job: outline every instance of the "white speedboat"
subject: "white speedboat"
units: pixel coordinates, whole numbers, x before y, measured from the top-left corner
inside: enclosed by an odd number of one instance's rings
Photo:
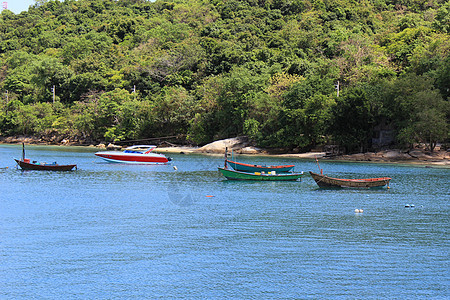
[[[162,154],[151,152],[157,147],[153,145],[135,145],[125,149],[124,151],[103,151],[95,153],[95,155],[100,157],[109,162],[119,163],[138,164],[164,164],[168,163],[171,159]]]

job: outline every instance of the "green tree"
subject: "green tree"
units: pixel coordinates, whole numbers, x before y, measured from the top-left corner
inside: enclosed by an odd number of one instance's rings
[[[446,59],[440,64],[436,71],[436,76],[435,85],[440,91],[441,95],[443,95],[444,100],[445,100],[449,101],[450,95],[450,55],[448,55]]]
[[[301,81],[295,82],[283,95],[281,105],[274,128],[274,132],[268,134],[263,144],[281,147],[294,148],[299,148],[303,150],[309,150],[317,144],[323,141],[323,137],[325,134],[326,126],[329,122],[330,116],[330,110],[334,103],[332,96],[334,86],[331,79],[317,76],[312,76]]]
[[[189,122],[194,115],[194,106],[193,97],[182,87],[166,87],[162,89],[162,93],[153,98],[154,112],[158,125],[154,133],[160,136],[167,135],[186,134]]]
[[[425,133],[416,138],[417,132],[426,132],[413,125],[416,120],[431,120],[431,112],[426,117],[417,115],[411,104],[414,97],[428,103],[416,87],[407,88],[404,77],[413,73],[422,77],[416,84],[438,98],[437,89],[445,102],[449,98],[448,54],[450,50],[448,32],[448,1],[403,0],[399,1],[289,0],[240,0],[222,1],[182,0],[178,1],[110,0],[44,0],[36,2],[27,12],[16,15],[5,9],[0,15],[0,90],[13,96],[14,110],[5,110],[1,117],[0,132],[10,134],[14,132],[41,133],[51,129],[66,134],[82,134],[88,139],[123,139],[186,133],[198,143],[248,133],[259,145],[308,148],[323,141],[335,93],[333,86],[338,79],[345,92],[359,88],[365,92],[361,105],[367,102],[376,121],[383,117],[394,124],[400,133],[399,140],[423,140]],[[54,85],[58,102],[48,111]],[[383,90],[383,83],[388,81],[399,83]],[[275,74],[284,74],[277,83],[271,80]],[[432,86],[421,84],[422,78],[429,78]],[[301,82],[289,82],[293,79],[304,78]],[[137,94],[130,94],[135,85]],[[28,124],[23,116],[30,116]]]
[[[449,33],[450,31],[450,2],[446,2],[437,10],[437,14],[434,20],[433,25],[434,28],[441,31],[445,33]]]
[[[349,152],[353,152],[357,151],[362,152],[370,148],[370,139],[372,135],[372,129],[376,121],[367,92],[361,87],[348,88],[345,92],[343,92],[336,100],[336,104],[332,111],[332,121],[329,129],[336,141],[341,145]]]
[[[257,75],[244,68],[236,68],[230,73],[222,78],[221,86],[217,95],[217,104],[220,109],[215,112],[214,121],[217,126],[219,126],[219,136],[226,137],[241,135],[244,129],[243,125],[249,114],[249,109],[254,99],[258,92],[263,90],[268,78],[268,74]]]
[[[434,88],[432,79],[426,76],[420,76],[413,74],[409,74],[393,82],[389,94],[390,109],[393,113],[392,117],[397,128],[398,132],[398,139],[401,144],[411,147],[415,143],[427,143],[432,151],[438,141],[445,141],[448,137],[448,128],[449,124],[448,117],[450,110],[450,103],[444,100],[438,90]]]

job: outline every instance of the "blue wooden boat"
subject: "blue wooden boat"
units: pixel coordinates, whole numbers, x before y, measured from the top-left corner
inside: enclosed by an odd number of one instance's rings
[[[289,172],[293,169],[295,165],[287,165],[269,166],[263,165],[249,164],[237,162],[230,160],[226,159],[226,163],[230,165],[233,169],[237,171],[248,172],[254,173],[255,172],[268,172],[275,171],[276,173],[280,173]]]
[[[225,148],[225,169],[229,169],[228,168],[227,164],[229,164],[233,169],[237,171],[253,173],[258,172],[263,173],[261,172],[268,173],[274,171],[274,173],[280,173],[291,172],[291,170],[296,166],[294,165],[284,165],[272,166],[252,164],[242,163],[234,161],[233,158],[233,152],[231,152],[231,156],[232,158],[230,161],[228,158],[227,152],[227,148]]]

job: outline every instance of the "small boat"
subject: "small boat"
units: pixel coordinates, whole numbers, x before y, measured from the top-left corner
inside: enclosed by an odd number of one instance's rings
[[[356,179],[346,179],[334,178],[330,177],[320,174],[314,173],[310,171],[310,175],[315,181],[319,187],[337,187],[342,188],[340,187],[355,188],[371,188],[382,187],[389,184],[391,178],[387,177],[376,178]]]
[[[136,164],[164,164],[168,163],[171,159],[162,154],[151,152],[157,147],[154,145],[135,145],[125,149],[124,151],[104,151],[95,153],[95,155],[100,157],[109,162],[121,163]]]
[[[254,173],[255,172],[270,172],[275,171],[276,173],[289,172],[296,166],[294,165],[287,165],[269,166],[263,165],[249,164],[237,162],[233,160],[228,160],[227,149],[226,147],[225,149],[225,168],[227,168],[227,164],[229,164],[234,170],[238,171]],[[231,155],[232,159],[233,159],[233,152],[232,150]]]
[[[272,171],[267,173],[263,172],[245,172],[219,167],[218,169],[223,176],[230,180],[242,180],[265,181],[295,181],[301,178],[304,172],[298,173],[276,173],[276,171]]]
[[[268,172],[275,171],[278,173],[287,172],[291,171],[294,167],[296,165],[283,165],[273,166],[259,165],[249,164],[237,162],[230,160],[227,159],[226,161],[233,169],[237,171],[250,172]]]
[[[57,164],[56,162],[50,163],[40,162],[34,161],[30,161],[30,159],[25,158],[25,150],[24,143],[22,143],[22,157],[20,160],[16,159],[15,160],[18,165],[23,170],[33,170],[54,171],[70,171],[75,168],[76,169],[77,169],[77,165],[76,164],[64,165]]]
[[[70,171],[75,168],[76,170],[77,166],[76,164],[66,165],[62,165],[55,163],[57,162],[49,163],[33,161],[31,163],[30,159],[24,159],[19,160],[15,159],[15,160],[22,170],[34,170],[55,171]]]

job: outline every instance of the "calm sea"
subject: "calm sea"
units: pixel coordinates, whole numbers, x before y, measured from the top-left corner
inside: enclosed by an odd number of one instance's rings
[[[450,297],[449,238],[450,169],[400,165],[334,162],[322,161],[321,166],[328,175],[346,177],[392,177],[391,189],[365,190],[319,190],[311,177],[305,175],[301,182],[233,182],[225,180],[217,171],[217,166],[222,165],[222,156],[174,155],[170,166],[127,165],[106,163],[94,156],[95,149],[70,147],[27,146],[27,157],[39,161],[78,164],[78,170],[71,172],[20,171],[15,168],[13,158],[21,157],[21,146],[0,144],[0,299],[140,299],[144,298],[243,299],[445,299]],[[255,157],[239,157],[240,161],[271,164],[294,163],[297,171],[317,171],[316,161],[308,160]],[[365,210],[355,215],[356,208]]]

